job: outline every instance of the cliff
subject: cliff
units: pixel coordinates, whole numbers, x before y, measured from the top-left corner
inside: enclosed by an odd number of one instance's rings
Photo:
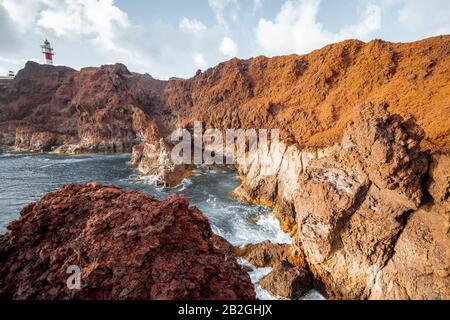
[[[196,209],[190,208],[186,197],[172,196],[162,201],[134,192],[127,192],[115,187],[90,184],[64,186],[56,192],[45,195],[42,199],[22,209],[20,219],[9,224],[7,235],[0,236],[0,299],[142,299],[176,299],[180,300],[201,299],[255,299],[255,293],[250,278],[236,261],[231,245],[222,238],[213,234],[207,218]],[[67,283],[72,284],[70,266],[77,266],[80,273],[79,288],[68,287]]]
[[[442,115],[450,114],[449,80],[450,64],[449,58],[450,36],[441,36],[410,43],[394,43],[375,40],[368,43],[352,40],[330,45],[306,55],[296,55],[268,58],[262,56],[246,60],[232,59],[186,80],[157,81],[150,76],[132,73],[123,65],[112,65],[99,68],[87,68],[77,71],[64,67],[42,66],[30,61],[7,89],[0,92],[0,130],[4,143],[35,151],[41,151],[64,145],[80,145],[79,151],[112,152],[130,151],[132,146],[145,139],[153,145],[156,138],[163,137],[177,127],[191,127],[194,120],[203,121],[205,125],[217,128],[239,127],[244,128],[281,128],[284,141],[306,147],[327,147],[338,142],[351,118],[353,108],[370,102],[376,104],[387,102],[390,112],[408,118],[413,117],[427,134],[422,143],[424,149],[449,151],[450,119]],[[53,141],[33,139],[33,131],[53,136]]]
[[[270,58],[260,57],[247,60],[234,59],[220,64],[186,81],[170,81],[164,91],[165,101],[171,111],[179,115],[180,123],[187,124],[194,120],[205,121],[206,125],[216,128],[238,127],[243,128],[280,128],[285,141],[298,144],[305,147],[327,147],[339,142],[345,128],[351,120],[353,108],[370,102],[376,104],[386,102],[389,106],[389,112],[400,115],[407,119],[413,116],[425,132],[424,148],[449,151],[450,119],[442,115],[450,115],[450,86],[449,82],[450,62],[449,56],[450,36],[442,36],[411,43],[393,43],[375,40],[368,43],[352,40],[330,45],[306,55],[293,55]]]
[[[253,161],[247,166],[239,166],[239,172],[244,178],[242,184],[234,193],[247,201],[270,201],[283,228],[291,234],[295,243],[289,249],[263,243],[259,246],[249,246],[237,253],[262,267],[271,266],[284,261],[299,267],[308,269],[314,276],[316,288],[328,297],[335,299],[450,299],[448,292],[450,249],[449,231],[450,227],[450,155],[442,153],[431,154],[420,150],[420,144],[425,132],[414,122],[389,113],[386,104],[378,105],[369,104],[361,108],[355,108],[352,122],[348,125],[340,142],[333,147],[312,152],[298,150],[296,145],[286,146],[283,142],[272,146],[271,163],[276,165],[273,175],[264,175],[260,161]]]

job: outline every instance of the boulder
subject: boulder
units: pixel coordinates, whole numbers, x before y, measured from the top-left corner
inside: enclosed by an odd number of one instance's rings
[[[370,299],[417,299],[450,300],[450,273],[450,211],[442,203],[437,205],[427,204],[422,206],[411,214],[395,245],[395,253],[384,268],[378,274],[369,296]]]
[[[89,184],[85,185],[67,185],[55,192],[47,194],[40,200],[25,207],[21,212],[20,218],[9,225],[7,234],[0,236],[0,299],[170,299],[246,299],[255,299],[255,292],[249,276],[238,264],[231,245],[212,232],[207,218],[195,208],[190,208],[187,199],[182,196],[172,196],[163,201],[135,192],[127,192],[116,187]],[[80,288],[68,286],[73,268],[80,270]]]
[[[450,156],[445,154],[434,154],[431,158],[429,171],[428,176],[426,183],[427,189],[429,193],[436,202],[444,202],[448,203],[450,195]]]
[[[271,272],[259,281],[260,286],[275,296],[284,299],[298,299],[305,295],[312,287],[311,277],[306,269],[299,267],[295,267],[285,261],[281,261],[274,266]]]

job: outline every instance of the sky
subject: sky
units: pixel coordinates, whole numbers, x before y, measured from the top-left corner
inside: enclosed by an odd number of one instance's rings
[[[242,0],[38,0],[0,0],[0,76],[11,70],[17,72],[29,60],[42,63],[40,46],[47,37],[55,51],[54,64],[69,66],[76,69],[120,62],[126,64],[131,71],[151,74],[154,78],[167,79],[173,76],[186,78],[193,76],[198,68],[203,70],[235,57],[245,59],[260,55],[271,56],[289,54],[304,54],[329,44],[347,39],[359,39],[365,41],[376,39],[398,42],[413,41],[440,34],[450,34],[450,0]]]

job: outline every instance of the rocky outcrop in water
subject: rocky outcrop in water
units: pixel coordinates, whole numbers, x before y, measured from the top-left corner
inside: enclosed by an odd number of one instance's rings
[[[172,144],[161,137],[159,141],[152,144],[147,142],[133,146],[132,153],[131,164],[141,173],[145,175],[150,175],[156,177],[156,185],[168,187],[174,187],[180,184],[182,180],[190,175],[195,166],[188,164],[174,164],[171,159]]]
[[[255,293],[250,278],[236,261],[232,246],[222,238],[213,234],[206,217],[195,208],[190,208],[187,199],[181,196],[172,196],[162,201],[134,192],[126,192],[116,187],[90,184],[86,185],[68,185],[23,208],[20,218],[9,225],[7,234],[0,236],[0,299],[222,299],[255,299]],[[79,266],[81,273],[80,289],[69,289],[67,284],[70,274],[66,273],[69,266]]]
[[[306,269],[292,265],[286,261],[282,261],[273,266],[273,270],[259,281],[262,288],[268,291],[275,296],[282,299],[298,299],[305,295],[311,288],[312,284],[310,274]]]

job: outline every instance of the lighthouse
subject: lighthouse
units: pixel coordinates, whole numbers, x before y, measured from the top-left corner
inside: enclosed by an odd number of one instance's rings
[[[50,44],[50,42],[46,39],[43,45],[41,45],[43,56],[44,54],[44,61],[46,65],[53,65],[53,58],[54,52],[53,54],[53,49]]]

